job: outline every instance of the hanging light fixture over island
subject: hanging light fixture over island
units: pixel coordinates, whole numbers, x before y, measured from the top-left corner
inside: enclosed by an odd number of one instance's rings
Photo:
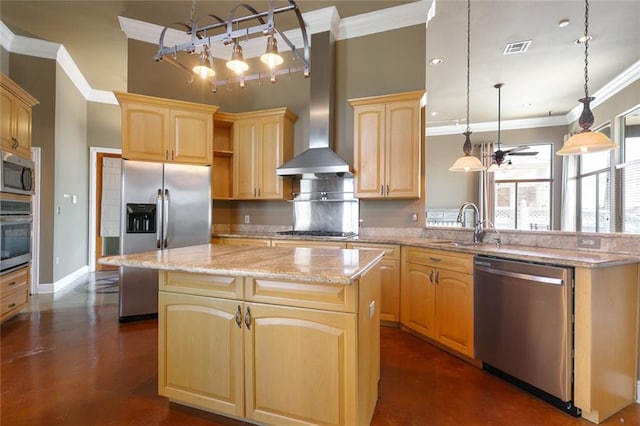
[[[594,122],[594,116],[590,108],[590,104],[595,98],[589,96],[588,87],[588,52],[589,42],[591,38],[588,31],[589,19],[589,1],[585,0],[585,24],[584,35],[577,42],[583,42],[585,47],[584,54],[584,85],[585,97],[579,100],[583,105],[583,110],[579,118],[578,122],[582,130],[569,138],[564,145],[556,154],[561,156],[566,155],[578,155],[586,153],[609,151],[617,148],[618,146],[602,133],[590,129]]]

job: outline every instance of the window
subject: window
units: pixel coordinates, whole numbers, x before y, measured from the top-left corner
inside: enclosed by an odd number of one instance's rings
[[[493,173],[493,185],[488,186],[489,191],[493,190],[493,196],[488,196],[494,200],[494,221],[496,229],[539,230],[550,230],[552,225],[551,221],[552,179],[552,144],[542,144],[511,152],[500,168]],[[512,147],[502,147],[506,151]]]
[[[616,192],[621,195],[620,208],[621,225],[619,231],[627,233],[640,233],[640,190],[637,189],[640,187],[640,110],[636,110],[623,118],[623,124],[624,134],[622,150],[622,157],[623,163],[615,167],[617,170]]]

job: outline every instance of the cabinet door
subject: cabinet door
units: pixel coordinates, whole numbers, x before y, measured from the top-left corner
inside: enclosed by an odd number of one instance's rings
[[[307,424],[358,424],[356,411],[358,406],[352,399],[356,391],[357,363],[356,359],[357,323],[355,314],[247,303],[251,318],[249,330],[245,329],[246,417],[261,422],[280,425]]]
[[[122,126],[122,157],[128,159],[158,161],[170,160],[169,151],[169,141],[170,123],[169,111],[167,108],[127,102],[122,104],[122,111],[123,115]]]
[[[14,126],[15,120],[14,116],[15,112],[13,106],[15,98],[11,93],[3,88],[0,88],[0,134],[1,146],[3,150],[13,151],[13,145],[14,143],[13,138],[15,137],[14,130]]]
[[[15,134],[18,144],[16,148],[16,154],[26,158],[31,158],[31,140],[32,114],[31,107],[17,99],[14,104],[16,124],[15,125]]]
[[[159,359],[158,388],[159,394],[182,402],[241,417],[244,416],[244,374],[243,329],[236,322],[236,314],[239,308],[242,312],[241,302],[214,298],[165,292],[160,291],[159,296],[158,346]]]
[[[385,148],[385,196],[400,198],[417,198],[420,194],[420,167],[421,163],[420,142],[420,128],[419,105],[416,101],[392,102],[386,105]]]
[[[400,262],[397,260],[384,259],[380,262],[381,280],[380,317],[382,321],[400,322]]]
[[[354,163],[356,186],[356,198],[380,198],[384,196],[385,152],[385,107],[383,103],[373,105],[361,106],[354,108]]]
[[[438,270],[438,277],[436,287],[436,340],[453,349],[470,357],[474,357],[473,334],[473,294],[472,275],[446,270]]]
[[[233,184],[233,197],[237,199],[254,199],[257,195],[257,179],[256,175],[257,147],[257,123],[253,120],[239,120],[234,125],[234,153],[233,160],[234,164],[233,171],[234,175]]]
[[[173,109],[171,112],[171,127],[172,142],[171,146],[170,159],[181,163],[208,165],[212,164],[213,148],[213,117],[211,113]]]
[[[283,199],[283,178],[276,175],[276,168],[283,163],[283,126],[281,117],[268,117],[260,119],[259,130],[259,150],[258,161],[256,174],[258,175],[258,197],[262,199]]]
[[[435,332],[434,328],[435,324],[435,297],[434,270],[430,267],[423,265],[408,263],[404,263],[403,277],[401,284],[401,323],[407,327],[424,335],[430,337],[435,337]]]

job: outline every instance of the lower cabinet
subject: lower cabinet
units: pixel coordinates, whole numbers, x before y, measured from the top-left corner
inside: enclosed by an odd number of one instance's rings
[[[286,425],[315,424],[340,425],[369,424],[376,403],[379,372],[379,316],[370,314],[369,306],[377,302],[376,284],[380,278],[375,271],[363,277],[370,289],[361,294],[355,289],[341,290],[339,286],[258,280],[250,278],[214,277],[210,275],[164,272],[160,276],[159,309],[159,394],[178,402],[238,418],[245,418],[260,424]],[[314,297],[323,297],[322,302],[344,312],[304,307],[313,305]],[[278,304],[251,302],[252,297],[259,301],[277,300]],[[303,306],[283,306],[296,300]],[[204,283],[212,281],[211,291]]]
[[[0,323],[5,321],[17,315],[29,302],[29,288],[30,266],[22,268],[6,273],[0,276]]]
[[[438,342],[443,345],[469,357],[474,356],[473,335],[473,255],[409,247],[402,247],[403,254],[401,293],[401,322],[403,326]]]

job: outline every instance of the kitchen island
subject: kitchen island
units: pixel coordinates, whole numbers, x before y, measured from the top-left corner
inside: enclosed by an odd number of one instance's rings
[[[109,257],[99,260],[103,264],[157,269],[160,277],[158,331],[158,392],[175,402],[255,423],[284,425],[305,424],[359,425],[370,423],[376,403],[380,373],[379,336],[380,261],[385,252],[378,250],[203,245],[160,251]]]

